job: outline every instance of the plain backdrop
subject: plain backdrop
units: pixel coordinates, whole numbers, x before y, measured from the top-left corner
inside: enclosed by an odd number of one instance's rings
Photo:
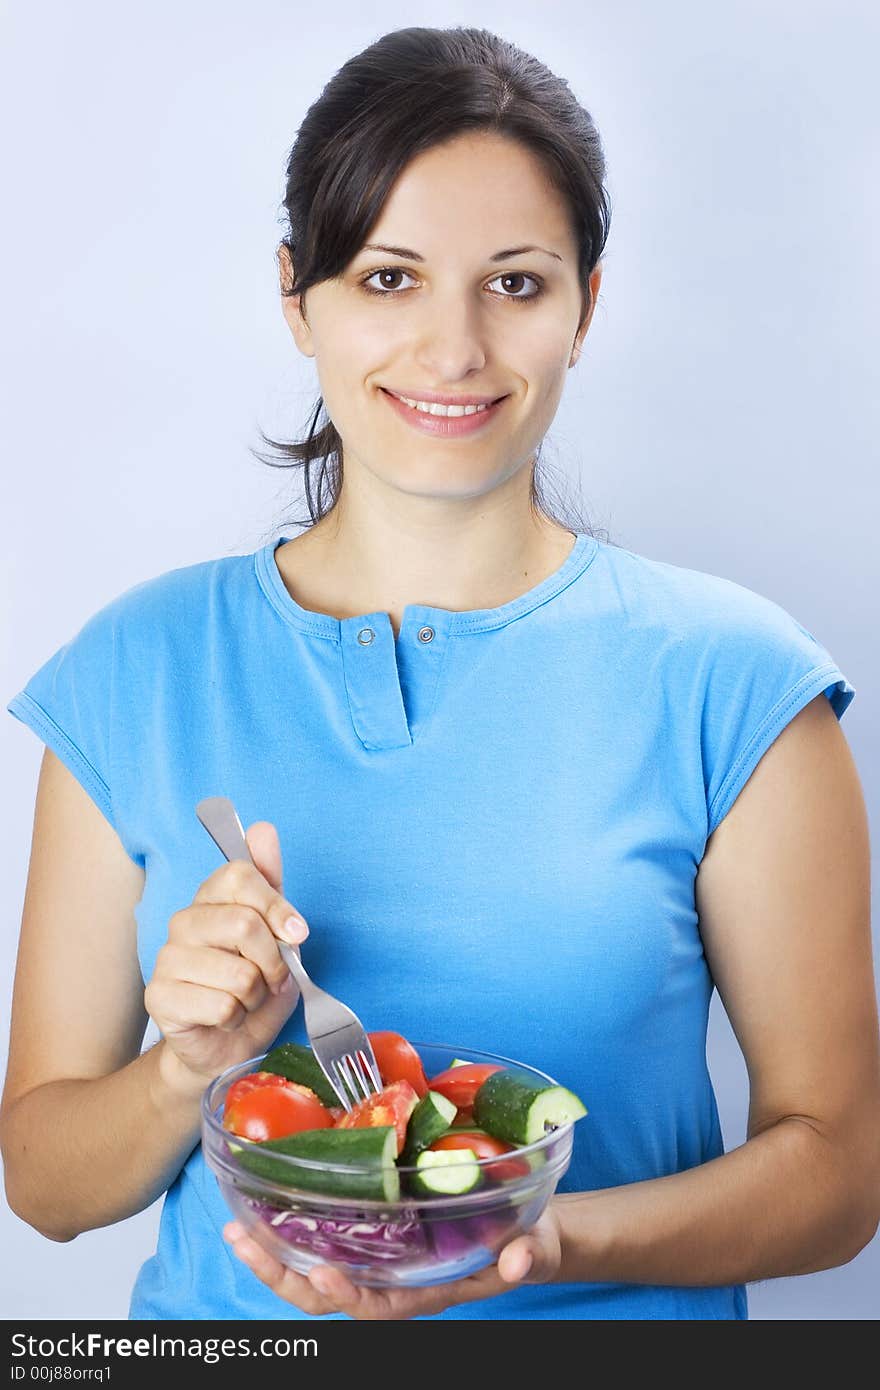
[[[2,256],[3,703],[107,601],[143,579],[211,557],[252,551],[301,509],[288,475],[255,460],[259,426],[279,438],[299,434],[318,390],[313,362],[300,356],[280,312],[275,259],[286,156],[305,111],[343,61],[387,31],[411,24],[490,27],[532,52],[565,78],[599,125],[614,211],[598,308],[542,456],[568,478],[592,522],[629,550],[731,579],[781,604],[828,648],[858,693],[842,724],[859,769],[873,827],[878,811],[878,409],[878,122],[875,87],[880,11],[870,0],[693,2],[386,4],[375,18],[349,0],[323,7],[272,0],[119,6],[106,0],[13,0],[0,17],[0,120],[5,216],[0,224]],[[1,1205],[0,1310],[8,1318],[125,1318],[135,1272],[154,1249],[160,1206],[62,1245],[43,1238]],[[16,946],[26,879],[37,773],[44,745],[8,713],[0,724],[2,770],[0,1038],[5,1059]],[[880,1238],[850,1264],[816,1274],[749,1285],[752,1319],[872,1319],[880,1310]],[[712,1004],[709,1057],[727,1149],[744,1142],[748,1094],[743,1058],[716,995]]]

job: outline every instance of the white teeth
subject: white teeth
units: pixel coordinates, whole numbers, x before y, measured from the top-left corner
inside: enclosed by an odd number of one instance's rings
[[[400,396],[396,397],[403,401],[409,406],[423,413],[428,413],[439,416],[448,416],[453,417],[478,413],[487,409],[488,405],[467,406],[447,405],[418,401]]]

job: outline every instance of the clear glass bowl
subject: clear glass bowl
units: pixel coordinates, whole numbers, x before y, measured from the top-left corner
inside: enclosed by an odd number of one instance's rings
[[[266,1053],[224,1071],[206,1090],[201,1101],[203,1154],[234,1217],[283,1264],[301,1273],[326,1262],[340,1268],[354,1283],[378,1287],[424,1286],[460,1279],[494,1262],[503,1246],[536,1223],[570,1163],[574,1124],[560,1126],[536,1142],[503,1157],[479,1160],[484,1178],[476,1189],[458,1196],[408,1196],[393,1202],[326,1195],[298,1186],[319,1171],[352,1173],[350,1169],[277,1154],[290,1176],[283,1184],[259,1177],[242,1166],[233,1145],[246,1151],[262,1147],[232,1134],[222,1126],[224,1100],[231,1085],[243,1075],[259,1069]],[[545,1083],[555,1081],[534,1068],[494,1054],[437,1044],[414,1043],[429,1078],[448,1068],[454,1060],[514,1067]],[[507,1176],[502,1165],[513,1157],[527,1160],[528,1172],[518,1177]],[[397,1164],[403,1194],[413,1169]]]

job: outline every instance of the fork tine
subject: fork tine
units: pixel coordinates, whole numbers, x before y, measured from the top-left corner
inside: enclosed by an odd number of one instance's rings
[[[369,1086],[371,1092],[377,1092],[383,1089],[381,1080],[378,1075],[377,1069],[369,1054],[364,1049],[359,1049],[357,1055],[362,1067],[362,1072],[365,1073],[365,1080]]]
[[[350,1055],[344,1054],[335,1060],[337,1071],[342,1078],[345,1086],[355,1103],[362,1098],[360,1094],[358,1085],[352,1069]]]
[[[353,1055],[349,1055],[347,1059],[348,1062],[362,1093],[362,1098],[367,1099],[373,1092],[373,1090],[363,1064],[363,1053],[358,1053]]]
[[[376,1092],[383,1090],[383,1083],[379,1073],[377,1064],[368,1058],[367,1061],[367,1066],[375,1088]]]
[[[319,1064],[329,1084],[336,1094],[338,1102],[346,1111],[351,1110],[351,1103],[346,1090],[339,1078],[332,1060],[327,1064],[319,1058]]]

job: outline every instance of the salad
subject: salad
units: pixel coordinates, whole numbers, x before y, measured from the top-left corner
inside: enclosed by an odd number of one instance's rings
[[[287,1157],[308,1161],[296,1170],[295,1188],[335,1197],[396,1202],[403,1196],[420,1200],[462,1195],[487,1186],[510,1183],[529,1176],[542,1157],[526,1150],[550,1131],[587,1115],[585,1104],[572,1091],[513,1066],[461,1061],[428,1078],[418,1051],[398,1032],[382,1031],[369,1033],[384,1089],[344,1110],[309,1046],[292,1042],[282,1043],[265,1056],[259,1069],[236,1080],[226,1094],[222,1124],[231,1136],[250,1141],[244,1146],[227,1141],[242,1167],[257,1177],[295,1189]],[[385,1223],[391,1249],[407,1234],[405,1222]],[[314,1225],[314,1218],[281,1213],[290,1221]]]

